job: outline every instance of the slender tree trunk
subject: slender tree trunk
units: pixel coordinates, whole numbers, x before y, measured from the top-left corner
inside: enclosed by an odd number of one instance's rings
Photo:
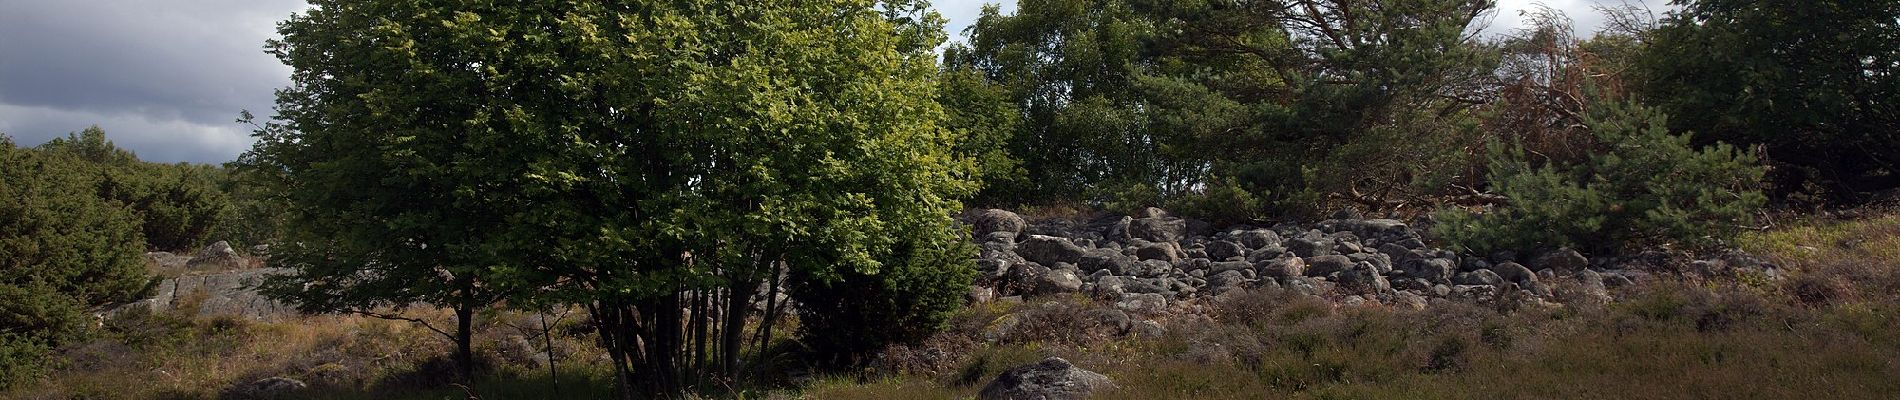
[[[540,321],[544,342],[544,352],[547,358],[548,369],[550,376],[550,380],[553,390],[553,397],[560,398],[559,388],[561,386],[559,382],[553,345],[551,337],[551,328],[548,314],[544,312],[541,316]]]
[[[472,349],[472,322],[473,306],[465,302],[456,308],[457,328],[455,340],[457,348],[456,359],[459,378],[463,383],[472,383],[474,379],[474,364]]]
[[[720,366],[721,371],[726,378],[736,381],[738,374],[738,363],[740,356],[740,347],[742,343],[745,317],[748,313],[751,295],[757,291],[758,282],[754,280],[735,280],[731,285],[729,295],[726,299],[726,310],[723,316],[725,325],[721,333],[722,345],[725,349]]]

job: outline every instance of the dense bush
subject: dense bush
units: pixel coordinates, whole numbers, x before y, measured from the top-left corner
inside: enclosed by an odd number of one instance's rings
[[[94,178],[74,156],[15,147],[11,139],[0,134],[0,366],[0,385],[32,378],[47,347],[76,338],[85,333],[88,308],[126,299],[147,285],[140,257],[143,242],[134,212],[114,201],[99,197],[92,191]]]
[[[99,196],[127,207],[137,216],[148,249],[171,251],[189,250],[203,244],[230,202],[219,184],[223,172],[212,166],[183,163],[163,164],[140,161],[135,154],[117,147],[107,139],[104,131],[95,126],[63,138],[53,140],[39,147],[39,151],[67,158],[62,168],[72,168],[85,179],[84,185],[95,190]]]
[[[1653,105],[1672,115],[1671,128],[1699,132],[1702,141],[1719,140],[1740,145],[1765,145],[1765,155],[1775,166],[1771,178],[1776,193],[1793,196],[1786,200],[1855,203],[1874,198],[1874,193],[1900,188],[1900,118],[1900,23],[1900,1],[1687,0],[1678,2],[1682,9],[1662,20],[1639,57],[1638,71],[1647,78],[1638,88]]]
[[[1666,127],[1666,116],[1656,110],[1632,104],[1609,103],[1593,108],[1584,121],[1597,142],[1597,150],[1579,163],[1540,161],[1511,145],[1494,146],[1489,175],[1493,191],[1508,197],[1510,205],[1477,215],[1458,208],[1442,212],[1436,233],[1464,249],[1484,253],[1496,250],[1534,251],[1562,246],[1574,246],[1608,251],[1630,244],[1658,243],[1707,244],[1728,239],[1766,200],[1755,188],[1763,173],[1753,154],[1721,143],[1700,150],[1690,144],[1690,134],[1670,134]]]
[[[802,342],[831,361],[849,364],[890,344],[914,342],[941,329],[952,314],[961,308],[970,283],[977,275],[971,257],[974,247],[959,241],[952,235],[923,235],[905,240],[877,271],[840,270],[835,277],[801,277],[793,279],[792,298],[797,301],[799,337]]]

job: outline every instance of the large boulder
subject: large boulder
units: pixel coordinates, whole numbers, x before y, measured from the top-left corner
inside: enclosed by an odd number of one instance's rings
[[[1251,249],[1260,249],[1270,247],[1279,247],[1283,240],[1278,234],[1271,230],[1263,229],[1256,229],[1243,232],[1235,236],[1241,244]]]
[[[1061,400],[1082,399],[1095,392],[1116,387],[1111,380],[1104,375],[1076,367],[1066,360],[1058,357],[1050,357],[1037,363],[1015,367],[1004,372],[982,389],[978,396],[979,400]]]
[[[1491,270],[1506,282],[1523,283],[1537,280],[1536,274],[1526,267],[1513,262],[1503,262],[1492,267]]]
[[[1036,282],[1036,292],[1043,294],[1072,293],[1080,290],[1083,283],[1079,276],[1071,269],[1053,269],[1038,278]]]
[[[1342,288],[1356,294],[1365,294],[1369,295],[1390,292],[1392,288],[1390,282],[1372,266],[1367,263],[1362,262],[1350,266],[1338,273],[1338,282]]]
[[[1187,228],[1187,222],[1181,219],[1161,217],[1159,218],[1145,218],[1135,219],[1130,222],[1128,234],[1133,238],[1143,239],[1153,242],[1176,242],[1184,238]]]
[[[1333,255],[1338,253],[1334,251],[1335,243],[1333,240],[1325,238],[1295,238],[1285,242],[1286,249],[1301,257],[1311,257],[1323,255]]]
[[[1307,267],[1305,272],[1306,276],[1317,277],[1325,276],[1351,268],[1354,264],[1352,260],[1346,256],[1334,255],[1320,255],[1322,256],[1305,257]]]
[[[1168,298],[1158,293],[1136,293],[1136,290],[1129,290],[1132,293],[1124,294],[1122,298],[1116,302],[1115,308],[1133,313],[1145,315],[1160,315],[1167,310]],[[1131,282],[1130,289],[1136,289],[1146,282]]]
[[[1140,260],[1159,260],[1171,263],[1181,260],[1181,255],[1174,243],[1162,242],[1164,243],[1149,243],[1143,244],[1136,248],[1134,252],[1135,257]]]
[[[1322,221],[1318,225],[1319,229],[1328,232],[1351,232],[1360,237],[1369,238],[1378,238],[1392,236],[1403,236],[1408,230],[1407,225],[1400,221],[1388,219],[1338,219]]]
[[[1112,274],[1128,274],[1135,270],[1134,266],[1135,260],[1119,252],[1109,249],[1092,249],[1085,253],[1077,264],[1081,272],[1090,273],[1105,270]]]
[[[1022,217],[1015,213],[1009,211],[994,209],[988,209],[976,213],[969,221],[973,227],[975,237],[982,238],[996,232],[1005,232],[1019,236],[1028,224]]]
[[[1218,295],[1230,291],[1243,288],[1245,284],[1250,281],[1242,271],[1234,270],[1227,270],[1211,276],[1207,280],[1207,293],[1213,295]]]
[[[227,271],[247,268],[247,261],[240,255],[225,241],[219,241],[199,250],[187,264],[188,269],[198,271]]]
[[[1568,248],[1562,248],[1543,255],[1532,261],[1532,265],[1536,270],[1551,269],[1561,272],[1572,273],[1585,269],[1589,264],[1589,260],[1578,252]]]
[[[1296,256],[1291,256],[1263,262],[1259,267],[1259,271],[1263,276],[1279,278],[1294,277],[1304,276],[1306,269],[1306,264],[1304,259]]]
[[[1042,235],[1030,235],[1028,239],[1016,246],[1015,251],[1020,256],[1029,261],[1044,265],[1055,265],[1059,263],[1079,263],[1087,252],[1087,250],[1075,244],[1066,238]]]
[[[1457,271],[1457,267],[1451,260],[1440,258],[1413,258],[1401,263],[1400,268],[1409,277],[1424,279],[1436,283],[1448,282]]]
[[[1248,251],[1241,244],[1229,241],[1215,241],[1207,244],[1205,250],[1208,258],[1217,261],[1224,261],[1233,258],[1245,257]]]

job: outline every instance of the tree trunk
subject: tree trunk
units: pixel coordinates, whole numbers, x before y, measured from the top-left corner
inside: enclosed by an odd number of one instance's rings
[[[474,379],[474,370],[472,348],[472,321],[473,307],[465,303],[457,306],[456,310],[457,320],[457,328],[455,340],[457,348],[456,359],[458,380],[464,383],[472,383]]]

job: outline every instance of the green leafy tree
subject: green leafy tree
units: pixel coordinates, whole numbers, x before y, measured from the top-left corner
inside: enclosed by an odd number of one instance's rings
[[[272,253],[301,272],[274,287],[305,304],[331,309],[427,302],[463,309],[501,298],[526,304],[568,303],[587,308],[626,392],[664,394],[721,388],[741,378],[747,339],[766,341],[780,316],[753,310],[794,286],[778,277],[831,281],[891,272],[900,282],[931,273],[960,293],[969,256],[928,258],[946,263],[932,266],[900,254],[905,245],[953,243],[950,215],[973,189],[971,161],[953,151],[961,133],[944,125],[931,49],[942,40],[941,21],[920,2],[822,1],[817,2],[627,1],[500,4],[472,2],[330,1],[284,23],[275,52],[297,72],[277,105],[283,123],[267,126],[246,163],[281,178],[289,201],[286,237]],[[920,313],[940,315],[943,301],[930,299]]]
[[[1655,109],[1622,102],[1604,102],[1591,107],[1583,121],[1599,147],[1583,160],[1575,162],[1552,162],[1528,157],[1519,147],[1495,146],[1490,163],[1490,189],[1509,198],[1509,205],[1480,215],[1454,209],[1439,214],[1441,220],[1435,229],[1438,234],[1469,251],[1484,253],[1496,250],[1536,252],[1568,245],[1603,252],[1650,244],[1709,245],[1730,239],[1766,201],[1757,188],[1764,171],[1753,154],[1722,143],[1699,149],[1691,143],[1691,135],[1669,133],[1665,115]]]
[[[544,54],[513,56],[511,48],[494,46],[510,35],[546,39],[540,25],[525,24],[505,32],[489,32],[481,19],[558,17],[533,6],[482,10],[463,2],[315,1],[314,7],[279,24],[280,39],[271,41],[269,52],[293,69],[292,84],[278,92],[278,121],[259,126],[256,146],[236,163],[244,177],[279,189],[283,227],[279,243],[271,249],[272,261],[295,271],[269,280],[262,290],[309,312],[342,312],[418,322],[453,343],[460,379],[473,379],[472,326],[477,311],[502,300],[507,293],[489,284],[490,269],[499,262],[487,245],[506,228],[504,203],[493,201],[511,187],[507,177],[521,167],[496,156],[528,138],[516,138],[509,115],[520,111],[516,98],[539,98],[525,88],[509,86],[524,81],[557,82],[557,77],[529,74],[498,76],[499,59],[538,65],[558,64],[559,58]],[[454,327],[443,327],[401,313],[405,307],[422,302],[454,311]]]
[[[128,300],[147,285],[146,270],[140,258],[143,249],[138,220],[131,210],[92,191],[97,177],[85,168],[82,160],[66,154],[17,148],[9,137],[0,134],[0,387],[21,383],[40,373],[49,347],[83,336],[91,320],[85,311],[111,303]]]
[[[1647,100],[1673,116],[1671,128],[1699,132],[1701,140],[1765,146],[1765,156],[1776,165],[1772,178],[1778,194],[1806,193],[1821,201],[1853,204],[1868,199],[1870,193],[1900,187],[1900,23],[1900,1],[1816,1],[1678,0],[1681,10],[1668,16],[1652,34],[1638,65],[1646,79],[1640,87]]]
[[[1096,197],[1110,202],[1163,202],[1238,188],[1283,213],[1311,212],[1327,195],[1384,206],[1386,192],[1415,187],[1410,177],[1432,168],[1434,150],[1450,145],[1447,132],[1473,129],[1471,106],[1484,101],[1479,92],[1496,60],[1495,51],[1477,42],[1470,33],[1472,20],[1492,5],[1486,0],[1416,0],[1381,2],[1303,1],[1181,2],[1134,0],[1023,0],[1014,15],[1003,15],[990,8],[971,29],[971,45],[946,52],[947,65],[972,68],[1008,90],[1024,120],[1007,147],[1029,172],[1030,193],[1045,196],[1074,196],[1087,187],[1145,186],[1158,196],[1151,200]],[[1361,186],[1383,191],[1360,195]],[[1255,214],[1258,209],[1224,214]]]
[[[953,151],[959,133],[944,126],[931,48],[941,39],[938,17],[921,11],[922,2],[698,2],[681,5],[641,2],[571,4],[562,30],[598,36],[565,49],[573,86],[592,90],[561,92],[568,96],[528,109],[522,127],[561,134],[514,144],[530,152],[513,223],[523,228],[508,253],[548,255],[516,264],[523,282],[556,282],[552,294],[585,305],[592,313],[623,385],[651,393],[715,389],[741,378],[746,339],[770,339],[784,305],[772,304],[783,290],[865,279],[916,280],[927,274],[949,274],[924,281],[966,288],[967,257],[928,258],[946,264],[925,266],[919,257],[899,257],[902,246],[950,243],[949,214],[960,207],[953,199],[971,193],[970,162]],[[943,302],[923,299],[931,306],[913,312],[937,315]],[[851,329],[903,329],[895,326],[856,326]],[[575,110],[569,104],[597,104],[598,108]],[[756,301],[773,312],[753,313]]]

